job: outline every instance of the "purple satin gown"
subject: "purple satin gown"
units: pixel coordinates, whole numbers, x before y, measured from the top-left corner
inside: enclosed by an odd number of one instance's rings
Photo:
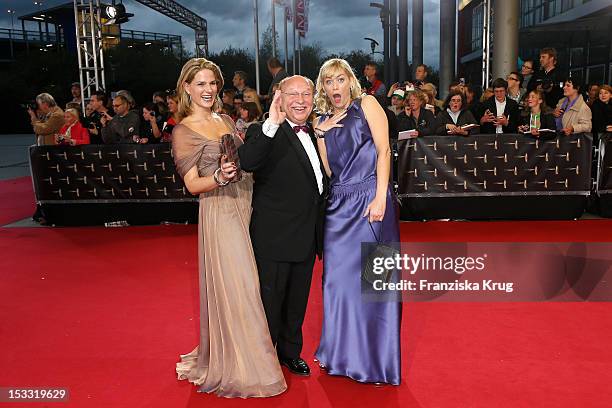
[[[332,174],[324,228],[323,287],[324,312],[322,333],[316,357],[319,362],[327,368],[329,374],[346,376],[361,382],[380,382],[398,385],[401,380],[400,334],[401,302],[369,302],[361,300],[361,242],[376,242],[374,234],[363,215],[368,204],[374,199],[376,191],[376,148],[359,99],[349,105],[347,116],[341,122],[345,127],[331,129],[325,136],[327,155]],[[376,236],[384,242],[399,242],[399,229],[394,202],[389,187],[384,221],[372,223]]]

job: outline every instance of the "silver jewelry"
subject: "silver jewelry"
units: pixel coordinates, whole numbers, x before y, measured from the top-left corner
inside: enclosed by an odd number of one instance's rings
[[[227,180],[223,182],[221,182],[219,178],[219,174],[221,171],[221,167],[217,168],[213,174],[213,178],[215,182],[218,186],[225,186],[230,183],[230,180]]]
[[[321,129],[317,127],[316,126],[313,130],[317,138],[324,138],[326,132]]]

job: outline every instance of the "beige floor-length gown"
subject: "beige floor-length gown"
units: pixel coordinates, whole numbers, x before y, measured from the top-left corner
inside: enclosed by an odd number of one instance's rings
[[[200,392],[214,393],[226,397],[265,397],[280,394],[287,388],[270,335],[261,299],[258,275],[249,233],[251,210],[252,176],[243,172],[242,180],[200,195],[198,234],[200,307],[200,343],[191,353],[182,356],[176,368],[179,379],[186,379],[197,385]],[[178,171],[182,178],[193,166],[197,166],[200,176],[210,176],[219,167],[220,143],[193,131],[184,125],[177,125],[172,132],[173,155]],[[226,123],[234,129],[232,120],[224,116]],[[235,141],[239,146],[242,142],[234,130]]]

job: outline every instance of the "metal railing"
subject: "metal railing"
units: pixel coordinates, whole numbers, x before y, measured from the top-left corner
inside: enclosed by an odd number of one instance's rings
[[[7,39],[15,41],[30,41],[34,42],[57,43],[57,42],[64,43],[64,37],[61,32],[58,39],[58,33],[54,32],[36,31],[28,30],[14,29],[0,28],[0,39]]]

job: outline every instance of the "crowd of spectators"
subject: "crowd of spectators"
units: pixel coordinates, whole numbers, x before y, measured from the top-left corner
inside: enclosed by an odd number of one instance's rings
[[[599,134],[612,131],[611,86],[606,84],[583,84],[576,78],[561,78],[557,66],[557,51],[553,48],[543,48],[540,53],[538,70],[532,59],[524,60],[519,70],[510,72],[503,78],[494,79],[486,89],[479,89],[461,78],[451,84],[445,101],[437,100],[438,88],[430,80],[430,70],[424,63],[415,67],[413,80],[400,83],[385,84],[375,63],[367,63],[363,68],[363,91],[376,97],[388,113],[392,138],[425,136],[442,135],[493,134],[525,133],[536,137],[543,136],[569,135],[575,133],[592,132],[596,139]],[[171,141],[173,127],[179,122],[177,100],[174,90],[153,92],[151,101],[138,105],[128,90],[122,90],[109,94],[101,90],[94,93],[81,113],[82,99],[79,83],[73,83],[71,89],[72,98],[63,111],[51,95],[44,93],[36,96],[37,107],[28,109],[38,144],[121,144],[130,143],[147,144]],[[281,80],[288,76],[279,60],[272,57],[266,64],[272,80],[266,94],[261,95],[249,85],[248,75],[243,71],[233,72],[232,87],[224,89],[219,102],[219,113],[227,114],[235,121],[238,133],[243,136],[251,124],[265,120],[271,99]]]
[[[397,130],[410,137],[430,135],[500,134],[523,133],[537,137],[542,136],[570,135],[576,133],[593,133],[596,140],[599,134],[612,131],[612,109],[610,103],[610,84],[591,84],[587,87],[576,78],[562,78],[558,72],[557,63],[557,51],[553,48],[543,48],[540,53],[540,70],[535,70],[534,60],[525,60],[519,71],[509,72],[506,77],[493,80],[489,87],[483,90],[481,97],[477,100],[477,89],[461,79],[450,84],[448,95],[444,104],[435,99],[436,87],[427,81],[427,67],[423,65],[417,67],[414,81],[390,84],[385,106],[397,116]],[[423,116],[423,100],[425,108],[435,115],[433,123],[431,116]],[[372,69],[366,67],[363,74],[368,78]],[[424,99],[422,93],[428,94]]]

